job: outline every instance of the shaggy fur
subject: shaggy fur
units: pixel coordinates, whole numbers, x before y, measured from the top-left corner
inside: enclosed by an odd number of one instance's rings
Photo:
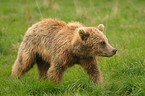
[[[55,82],[55,83],[59,83],[62,79],[63,73],[67,68],[73,66],[74,64],[78,64],[84,68],[86,70],[92,81],[98,84],[103,82],[102,78],[101,73],[97,65],[96,55],[97,56],[113,56],[116,52],[114,48],[110,46],[106,37],[101,31],[105,30],[102,24],[96,27],[84,27],[79,23],[78,22],[74,22],[67,24],[65,22],[54,19],[45,19],[35,24],[27,30],[27,31],[20,46],[18,53],[18,56],[13,66],[12,71],[11,77],[18,77],[18,78],[26,72],[30,70],[36,62],[38,69],[39,78],[45,78]]]

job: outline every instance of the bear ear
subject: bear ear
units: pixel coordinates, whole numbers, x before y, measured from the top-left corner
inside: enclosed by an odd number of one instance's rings
[[[97,27],[100,31],[104,31],[104,25],[103,24],[99,24]]]
[[[82,29],[79,29],[79,34],[82,40],[84,40],[84,41],[88,39],[86,38],[88,38],[90,34],[88,32],[84,32],[86,31]]]

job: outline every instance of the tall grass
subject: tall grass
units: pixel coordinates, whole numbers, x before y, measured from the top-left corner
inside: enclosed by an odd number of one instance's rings
[[[67,95],[76,96],[92,96],[101,95],[105,96],[112,95],[110,96],[123,95],[127,95],[144,96],[145,94],[145,37],[145,7],[144,9],[145,1],[143,0],[86,0],[0,0],[0,78],[0,96],[13,96],[26,95],[30,96],[34,95],[39,96],[69,96]],[[86,26],[96,26],[99,24],[105,24],[105,30],[104,32],[108,38],[111,45],[118,49],[117,53],[114,57],[108,58],[98,57],[98,64],[102,73],[104,81],[103,84],[104,84],[103,88],[94,85],[90,80],[88,76],[84,70],[79,66],[74,66],[66,71],[64,75],[62,83],[56,85],[51,83],[47,81],[39,81],[37,74],[37,65],[33,68],[20,79],[16,78],[12,80],[10,77],[12,66],[17,56],[17,52],[20,44],[27,29],[33,24],[39,21],[43,18],[49,18],[47,17],[57,18],[66,22],[75,21],[80,22]]]

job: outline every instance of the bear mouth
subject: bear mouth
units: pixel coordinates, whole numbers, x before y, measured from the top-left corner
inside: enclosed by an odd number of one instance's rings
[[[113,54],[109,54],[105,53],[102,55],[101,54],[98,56],[107,57],[111,57],[115,55],[116,53],[115,51]]]

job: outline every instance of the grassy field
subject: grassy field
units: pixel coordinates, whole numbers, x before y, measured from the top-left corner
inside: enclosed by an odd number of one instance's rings
[[[31,95],[40,96],[94,96],[98,95],[109,96],[121,96],[131,95],[138,96],[145,96],[145,1],[143,0],[48,0],[50,1],[44,0],[0,0],[0,96],[33,96]],[[111,45],[119,50],[114,57],[108,58],[98,57],[98,64],[101,70],[103,76],[104,82],[103,88],[98,87],[93,84],[90,80],[85,71],[79,66],[75,66],[67,70],[64,75],[62,83],[58,84],[59,85],[52,84],[47,81],[39,81],[37,74],[37,66],[33,66],[35,67],[27,73],[20,79],[15,79],[11,80],[10,77],[12,66],[14,62],[17,57],[17,53],[19,46],[26,31],[31,25],[39,21],[43,18],[49,18],[47,17],[56,18],[62,20],[66,22],[74,21],[78,21],[87,26],[96,26],[101,23],[105,25],[105,30],[104,32],[108,38]]]

